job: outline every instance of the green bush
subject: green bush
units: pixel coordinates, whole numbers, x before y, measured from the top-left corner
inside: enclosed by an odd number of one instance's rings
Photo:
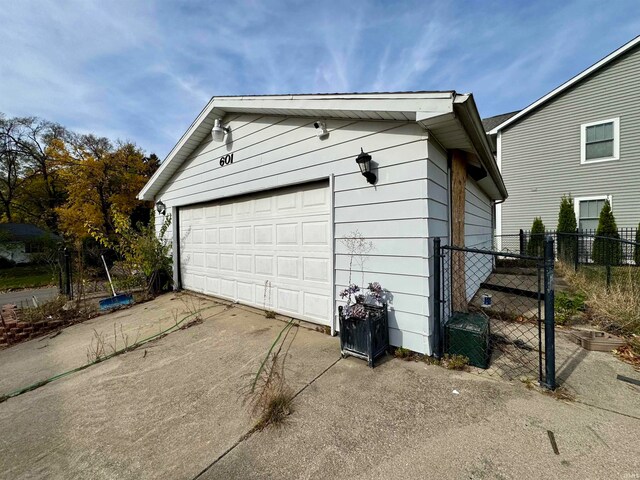
[[[577,223],[575,214],[573,197],[564,195],[561,200],[557,229],[557,243],[558,257],[566,262],[572,262],[576,252],[576,237],[573,235],[562,235],[565,234],[575,234],[577,227]]]
[[[598,226],[596,232],[596,238],[594,239],[593,246],[592,256],[594,263],[602,265],[620,265],[622,257],[622,245],[619,241],[620,237],[618,232],[616,223],[609,201],[605,200],[603,207],[600,213]]]
[[[562,325],[568,323],[572,318],[580,312],[584,311],[586,307],[585,302],[587,297],[582,293],[577,293],[573,294],[560,291],[555,294],[555,323]]]
[[[527,246],[527,254],[533,256],[543,256],[544,252],[544,245],[545,227],[542,221],[541,217],[536,217],[532,225],[530,237]]]

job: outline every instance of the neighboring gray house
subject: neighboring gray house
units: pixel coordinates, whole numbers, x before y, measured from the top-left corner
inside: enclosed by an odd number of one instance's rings
[[[392,295],[389,311],[390,344],[430,355],[433,319],[433,238],[440,237],[471,246],[490,247],[492,239],[492,206],[507,195],[472,96],[447,91],[392,93],[215,97],[210,101],[141,192],[138,198],[156,202],[160,212],[171,213],[175,286],[255,306],[337,329],[337,306],[343,303],[338,293],[351,282],[380,282]],[[362,270],[349,279],[350,254],[342,240],[357,230],[375,245]],[[363,151],[371,155],[371,164],[355,162],[366,157]],[[360,171],[369,164],[372,170],[364,178]]]
[[[596,228],[599,214],[605,199],[609,199],[619,227],[636,227],[640,221],[640,40],[639,36],[519,112],[515,112],[485,119],[483,123],[494,145],[498,164],[509,192],[509,198],[504,204],[496,206],[496,234],[513,234],[522,229],[529,229],[535,216],[541,216],[547,229],[556,229],[560,201],[563,194],[570,194],[574,197],[576,215],[580,228],[589,229]]]
[[[42,253],[48,244],[52,242],[61,242],[62,238],[57,235],[47,232],[32,224],[5,223],[0,225],[0,257],[2,257],[16,263],[29,263],[35,254]]]

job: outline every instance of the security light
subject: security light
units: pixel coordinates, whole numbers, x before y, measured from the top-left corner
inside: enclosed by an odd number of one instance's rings
[[[362,174],[366,179],[368,183],[373,184],[378,180],[375,174],[371,172],[371,161],[372,157],[361,148],[361,152],[356,159],[358,165]]]
[[[314,124],[318,138],[326,138],[329,134],[328,129],[327,131],[326,123],[323,121],[315,121]]]
[[[222,126],[220,119],[214,119],[214,125],[212,129],[212,136],[213,140],[217,142],[221,142],[224,138],[224,136],[230,132],[230,128]]]

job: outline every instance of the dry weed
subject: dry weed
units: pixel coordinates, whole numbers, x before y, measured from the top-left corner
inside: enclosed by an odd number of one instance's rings
[[[258,420],[254,428],[259,431],[269,426],[281,426],[292,410],[292,404],[295,392],[287,385],[285,375],[285,366],[289,351],[299,329],[299,323],[290,322],[283,329],[274,342],[265,359],[260,366],[257,373],[253,376],[251,384],[246,394],[246,402],[252,415],[257,416]]]

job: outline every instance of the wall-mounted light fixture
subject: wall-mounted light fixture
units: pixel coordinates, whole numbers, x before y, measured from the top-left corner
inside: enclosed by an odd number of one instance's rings
[[[368,183],[373,184],[378,180],[375,174],[371,172],[371,161],[372,157],[361,148],[361,152],[356,159],[358,165],[362,174],[366,179]]]
[[[161,201],[159,201],[155,204],[157,212],[162,215],[165,215],[166,211],[166,205]]]
[[[329,133],[327,129],[326,124],[324,121],[315,121],[314,124],[318,138],[322,139],[328,137]]]
[[[217,142],[221,142],[224,138],[224,136],[230,132],[230,128],[222,126],[220,119],[214,119],[214,125],[212,129],[212,136],[213,140]]]

